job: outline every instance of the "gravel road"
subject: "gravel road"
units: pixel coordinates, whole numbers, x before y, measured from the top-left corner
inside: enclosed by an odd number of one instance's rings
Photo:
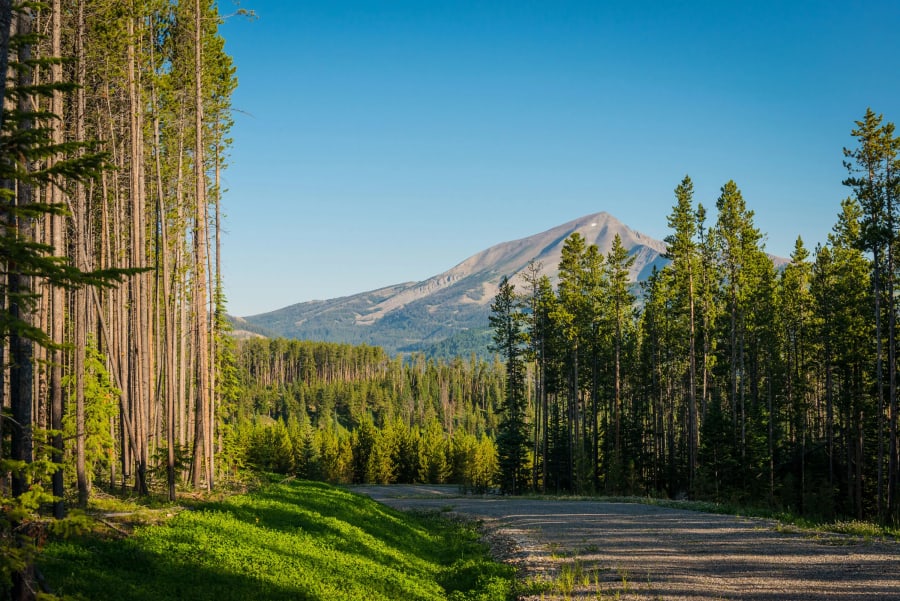
[[[526,599],[648,599],[664,601],[700,601],[723,600],[762,601],[788,600],[807,601],[822,599],[842,601],[900,600],[900,544],[822,533],[815,534],[784,531],[768,520],[710,514],[638,504],[575,500],[543,500],[523,498],[462,496],[454,486],[358,486],[351,489],[398,509],[439,509],[481,519],[496,556],[517,566],[523,579],[552,581],[554,586]]]

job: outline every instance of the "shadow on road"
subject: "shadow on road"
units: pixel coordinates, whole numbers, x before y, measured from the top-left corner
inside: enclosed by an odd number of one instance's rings
[[[561,577],[576,580],[564,597],[572,599],[611,597],[668,601],[744,600],[749,601],[812,601],[822,599],[845,601],[900,599],[900,544],[875,542],[833,535],[781,531],[773,521],[703,513],[640,504],[577,500],[554,500],[491,496],[466,496],[455,486],[351,486],[352,490],[399,509],[438,509],[482,519],[489,534],[513,540],[516,548],[507,551],[503,559],[519,564],[528,578],[558,581]],[[565,598],[545,595],[533,598]]]

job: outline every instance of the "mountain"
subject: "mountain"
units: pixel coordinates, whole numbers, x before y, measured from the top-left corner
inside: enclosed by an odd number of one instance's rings
[[[499,244],[470,257],[449,270],[421,282],[409,282],[335,299],[300,303],[267,313],[234,319],[235,330],[295,338],[382,346],[389,352],[423,352],[429,355],[454,356],[474,351],[486,355],[488,316],[502,276],[507,275],[520,291],[524,287],[523,272],[532,258],[542,266],[540,273],[556,281],[563,243],[573,232],[579,232],[589,244],[596,244],[603,255],[609,251],[616,233],[635,260],[630,275],[635,282],[645,279],[654,267],[661,268],[666,262],[663,256],[666,244],[629,228],[608,213],[603,212],[583,217],[529,237]]]

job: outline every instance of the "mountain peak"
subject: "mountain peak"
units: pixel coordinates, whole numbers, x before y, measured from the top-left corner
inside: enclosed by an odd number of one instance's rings
[[[556,282],[563,243],[576,231],[603,254],[609,253],[616,233],[635,260],[630,273],[633,282],[647,277],[655,265],[658,269],[664,262],[665,244],[628,227],[606,211],[584,216],[532,236],[495,245],[468,258],[446,271],[421,282],[401,284],[338,299],[297,304],[268,313],[245,318],[249,322],[287,337],[378,345],[391,352],[419,348],[424,344],[437,342],[456,333],[486,328],[489,308],[503,276],[508,276],[513,285],[524,286],[523,273],[531,260],[541,265],[539,275],[546,275]]]

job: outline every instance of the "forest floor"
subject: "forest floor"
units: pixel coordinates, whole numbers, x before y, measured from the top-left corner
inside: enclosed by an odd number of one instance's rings
[[[516,566],[528,600],[572,599],[576,600],[599,599],[681,601],[739,600],[746,601],[783,601],[900,599],[900,542],[879,540],[785,527],[772,520],[721,515],[634,503],[461,495],[456,486],[354,486],[352,490],[399,509],[446,511],[479,519],[496,556]]]

